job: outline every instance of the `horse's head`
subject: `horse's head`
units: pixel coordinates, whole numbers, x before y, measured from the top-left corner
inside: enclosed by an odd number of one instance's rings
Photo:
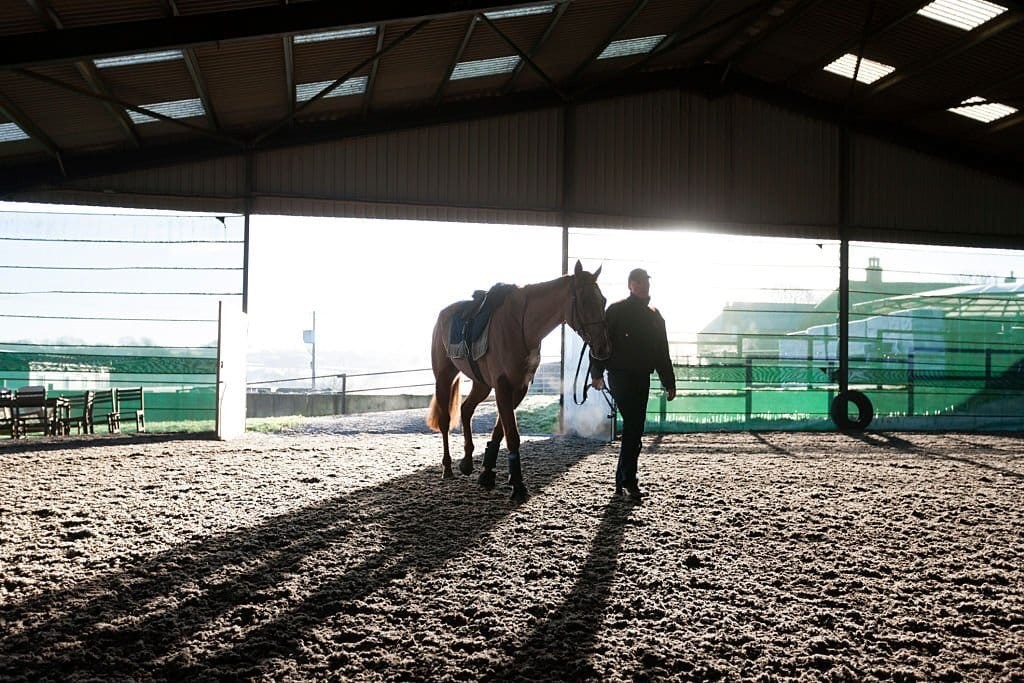
[[[571,311],[567,321],[572,329],[576,331],[584,341],[590,345],[592,354],[595,358],[604,359],[610,355],[611,348],[605,312],[606,301],[596,281],[602,269],[599,267],[593,274],[583,270],[581,263],[577,260],[571,281],[572,295]]]

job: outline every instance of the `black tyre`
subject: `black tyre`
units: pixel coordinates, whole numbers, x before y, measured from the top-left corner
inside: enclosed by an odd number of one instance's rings
[[[867,428],[874,416],[872,403],[864,393],[856,390],[847,390],[836,395],[832,401],[830,408],[830,416],[840,430],[849,431],[861,431]],[[856,407],[858,412],[856,420],[852,420],[849,415],[849,406],[850,402]]]

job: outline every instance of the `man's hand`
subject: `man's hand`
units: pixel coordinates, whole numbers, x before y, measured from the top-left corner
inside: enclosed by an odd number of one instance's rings
[[[599,377],[592,380],[592,384],[593,388],[600,391],[605,389],[605,383],[603,377]]]
[[[666,393],[668,393],[666,397],[668,401],[673,401],[676,396],[676,391],[673,387],[673,389],[668,389]]]

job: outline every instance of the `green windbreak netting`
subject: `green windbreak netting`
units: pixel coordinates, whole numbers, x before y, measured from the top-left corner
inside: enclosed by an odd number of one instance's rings
[[[828,410],[838,388],[838,243],[673,232],[617,234],[581,230],[572,232],[571,251],[591,259],[607,253],[601,284],[610,302],[625,297],[627,273],[634,266],[646,267],[652,275],[652,302],[666,319],[679,397],[669,403],[655,379],[649,404],[648,429],[656,431],[696,431],[712,429],[834,429]],[[1019,395],[1024,382],[1022,335],[1024,331],[1024,290],[1013,274],[1024,271],[1024,260],[1019,252],[884,244],[853,243],[850,248],[849,388],[864,392],[872,402],[876,429],[1019,429],[1024,427],[1024,410]]]
[[[239,218],[135,211],[130,215],[64,207],[50,211],[46,206],[0,205],[0,387],[13,391],[24,386],[46,386],[48,395],[71,396],[92,389],[144,387],[146,423],[150,430],[214,427],[218,321],[218,304],[239,306],[242,286],[243,223]]]

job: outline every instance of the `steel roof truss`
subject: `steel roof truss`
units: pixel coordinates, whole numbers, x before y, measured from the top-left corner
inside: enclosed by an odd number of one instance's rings
[[[37,33],[8,35],[0,43],[0,68],[6,69],[168,49],[219,43],[225,41],[403,21],[421,20],[520,6],[527,3],[498,0],[397,0],[366,3],[345,3],[334,0],[310,0],[300,3],[192,14],[156,19],[94,25],[68,29],[61,32],[60,37]]]
[[[372,63],[370,72],[365,89],[361,115],[364,120],[368,116],[372,101],[373,94],[380,63],[380,59],[378,56]],[[386,25],[382,24],[377,27],[377,37],[376,54],[383,54],[384,38]]]
[[[639,15],[648,4],[648,0],[637,0],[629,13],[605,38],[572,73],[567,80],[567,84],[572,85],[578,80],[590,65],[594,63],[607,46],[629,26]]]
[[[440,83],[432,99],[433,106],[436,106],[442,99],[453,72],[456,66],[461,60],[463,54],[472,36],[477,20],[477,15],[472,15],[469,19],[461,41],[452,58]]]
[[[55,142],[10,100],[0,92],[0,111],[12,122],[43,147],[60,162],[61,156],[61,150]],[[64,171],[62,164],[62,175]]]
[[[551,19],[541,36],[527,53],[531,59],[537,54],[547,42],[552,34],[556,26],[570,4],[571,0],[566,0],[558,3]],[[517,64],[504,87],[502,89],[501,94],[507,94],[512,88],[516,80],[529,60],[524,58]]]
[[[880,80],[866,90],[857,101],[860,104],[902,82],[927,71],[1017,25],[1024,19],[1024,10],[1015,10],[1004,13],[997,18],[978,28],[965,34],[964,39],[942,51],[905,67],[899,68],[889,76]]]
[[[570,100],[565,93],[543,69],[524,51],[491,20],[481,13],[480,18],[485,23],[505,42],[517,53],[521,60],[526,62],[542,79],[549,87],[554,92],[564,101]]]

